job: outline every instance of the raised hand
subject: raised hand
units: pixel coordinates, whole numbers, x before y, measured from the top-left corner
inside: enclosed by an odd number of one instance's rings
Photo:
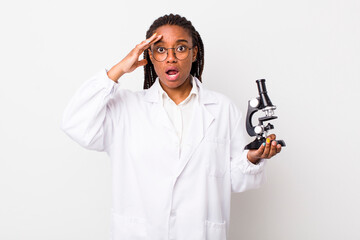
[[[145,59],[139,60],[140,55],[154,43],[161,39],[162,35],[158,35],[155,33],[149,38],[136,45],[134,49],[132,49],[128,55],[117,64],[110,69],[107,74],[108,74],[109,78],[116,82],[123,74],[132,72],[133,71],[137,68],[141,66],[143,66],[147,64],[147,60]]]

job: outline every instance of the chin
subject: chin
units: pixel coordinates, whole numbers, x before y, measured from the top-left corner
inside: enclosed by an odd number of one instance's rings
[[[186,78],[185,80],[180,80],[180,78],[179,78],[175,80],[170,80],[166,78],[168,77],[164,76],[164,78],[160,78],[160,79],[164,79],[165,80],[160,80],[160,82],[164,85],[166,85],[166,87],[171,88],[177,88],[179,87],[186,82]]]
[[[182,83],[178,81],[174,81],[164,80],[166,81],[161,81],[162,84],[169,88],[175,89],[176,88],[177,88],[182,85]]]

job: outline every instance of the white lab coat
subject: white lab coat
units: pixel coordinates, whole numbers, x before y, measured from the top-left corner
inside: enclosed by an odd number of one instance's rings
[[[171,239],[186,240],[226,240],[229,228],[231,192],[239,192],[258,187],[265,181],[264,171],[265,159],[255,166],[246,159],[244,131],[241,115],[236,106],[224,95],[205,89],[199,80],[195,79],[199,89],[199,104],[196,105],[187,138],[179,156],[179,139],[161,103],[158,91],[159,83],[154,84],[150,89],[134,92],[118,88],[118,84],[109,79],[105,69],[83,84],[72,99],[66,109],[63,117],[62,128],[70,137],[85,148],[107,152],[112,162],[113,199],[111,240],[167,240]]]

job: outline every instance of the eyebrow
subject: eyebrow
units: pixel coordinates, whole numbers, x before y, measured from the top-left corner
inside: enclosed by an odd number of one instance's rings
[[[180,39],[175,42],[177,43],[184,42],[188,43],[188,41],[184,39]],[[165,42],[161,40],[159,41],[154,43],[154,45],[161,44],[159,43],[163,43]]]

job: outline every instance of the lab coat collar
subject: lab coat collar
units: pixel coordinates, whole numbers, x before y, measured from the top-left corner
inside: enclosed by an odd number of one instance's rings
[[[195,109],[193,115],[193,119],[189,127],[189,132],[191,132],[184,141],[184,145],[182,151],[181,158],[176,167],[176,175],[179,176],[185,168],[191,157],[202,141],[208,129],[211,125],[215,118],[208,109],[207,104],[214,104],[218,103],[218,99],[214,93],[202,87],[202,83],[198,79],[194,77],[196,83],[198,87],[199,104],[195,104]],[[149,89],[145,91],[144,99],[149,102],[156,103],[154,111],[155,121],[169,129],[169,131],[174,131],[172,124],[169,119],[165,110],[160,103],[161,103],[161,94],[159,94],[159,89],[161,86],[158,77],[155,82]]]
[[[196,84],[195,80],[193,76],[191,76],[191,82],[192,88],[189,94],[186,98],[186,99],[182,101],[179,105],[184,105],[188,103],[192,98],[197,98],[198,94],[198,88]],[[162,104],[164,104],[164,100],[170,100],[172,101],[170,97],[168,95],[163,89],[160,84],[160,87],[158,87],[159,91],[159,93]]]
[[[206,89],[203,87],[201,82],[195,77],[193,77],[198,87],[199,93],[198,91],[199,97],[199,102],[203,104],[214,104],[218,102],[218,100],[214,94],[210,91]],[[153,85],[148,89],[147,89],[145,93],[144,100],[150,102],[157,102],[160,100],[159,97],[159,89],[161,89],[161,86],[159,82],[159,78],[157,78]]]

